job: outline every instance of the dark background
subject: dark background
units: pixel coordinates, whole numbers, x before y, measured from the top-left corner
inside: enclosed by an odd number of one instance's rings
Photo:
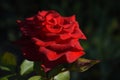
[[[86,56],[84,57],[91,59],[98,59],[102,62],[98,64],[93,67],[87,71],[83,73],[79,73],[73,72],[72,76],[72,80],[120,80],[120,31],[120,0],[0,0],[0,54],[3,54],[8,51],[12,53],[17,57],[18,63],[19,64],[23,58],[21,54],[20,50],[13,45],[12,42],[20,38],[20,33],[17,23],[16,25],[16,20],[21,19],[35,15],[38,11],[45,10],[54,10],[58,11],[61,15],[65,16],[69,16],[75,14],[80,25],[80,27],[87,37],[87,41],[81,41],[82,46],[84,47],[86,52]]]

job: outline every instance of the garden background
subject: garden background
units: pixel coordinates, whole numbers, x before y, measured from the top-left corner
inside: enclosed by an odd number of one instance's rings
[[[80,41],[86,52],[85,58],[92,59],[97,59],[102,61],[98,64],[94,66],[87,71],[82,73],[76,72],[72,72],[71,75],[72,76],[71,80],[120,80],[120,0],[0,0],[0,80],[3,80],[2,77],[6,77],[11,76],[10,80],[26,80],[33,75],[34,75],[34,71],[33,73],[26,74],[25,76],[21,76],[19,73],[20,71],[20,67],[24,59],[19,48],[12,43],[14,41],[20,38],[20,33],[18,25],[16,24],[16,20],[21,19],[35,15],[38,11],[45,10],[55,10],[64,16],[69,16],[75,14],[80,25],[80,27],[87,37],[87,41]],[[19,76],[19,78],[17,79],[15,78]],[[8,80],[7,79],[4,78],[4,80]]]

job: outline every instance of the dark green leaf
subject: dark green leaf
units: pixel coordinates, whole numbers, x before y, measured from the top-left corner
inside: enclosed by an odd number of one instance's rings
[[[8,78],[4,77],[5,78],[0,78],[0,80],[8,80]]]
[[[16,66],[17,65],[17,61],[16,56],[9,52],[5,52],[7,53],[4,53],[0,60],[1,60],[1,64],[9,66],[13,65],[11,66]]]
[[[1,70],[10,71],[10,68],[5,66],[0,66],[0,68]]]
[[[15,74],[11,74],[6,76],[5,76],[1,78],[0,79],[1,80],[10,80],[7,78],[17,75]]]

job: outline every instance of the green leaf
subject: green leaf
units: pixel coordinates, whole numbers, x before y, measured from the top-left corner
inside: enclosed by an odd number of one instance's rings
[[[16,56],[9,52],[5,52],[2,56],[0,60],[2,65],[11,66],[16,66],[17,65],[17,61]]]
[[[8,80],[8,78],[4,77],[5,78],[0,78],[0,80]]]
[[[1,66],[0,64],[0,68],[1,70],[10,71],[10,68],[9,68],[5,66]]]
[[[70,72],[68,71],[64,71],[66,72],[62,72],[55,76],[54,79],[55,80],[70,80]]]
[[[100,62],[99,60],[91,60],[83,58],[79,58],[75,63],[74,62],[70,68],[70,70],[76,71],[83,72],[87,70],[93,66],[94,65]]]
[[[32,76],[34,77],[31,77],[27,80],[42,80],[40,76]]]
[[[23,75],[27,74],[33,71],[33,62],[32,61],[24,60],[20,67],[21,71],[20,69],[20,74]]]
[[[1,78],[0,79],[1,80],[10,80],[7,78],[17,75],[15,74],[11,74],[6,76],[5,76]]]

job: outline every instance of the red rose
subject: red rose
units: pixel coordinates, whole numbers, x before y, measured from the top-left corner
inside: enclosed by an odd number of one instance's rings
[[[86,39],[86,38],[79,28],[78,22],[75,20],[75,16],[74,15],[70,17],[64,17],[59,14],[59,13],[49,10],[51,11],[44,11],[38,12],[38,14],[32,17],[28,18],[27,18],[23,21],[18,20],[17,22],[20,27],[21,33],[22,31],[22,36],[21,40],[18,41],[21,48],[25,57],[26,58],[33,61],[38,61],[42,62],[42,65],[41,65],[44,69],[45,72],[49,71],[52,67],[53,68],[58,65],[64,63],[71,63],[75,61],[84,54],[84,53],[83,49],[79,43],[78,39]]]

